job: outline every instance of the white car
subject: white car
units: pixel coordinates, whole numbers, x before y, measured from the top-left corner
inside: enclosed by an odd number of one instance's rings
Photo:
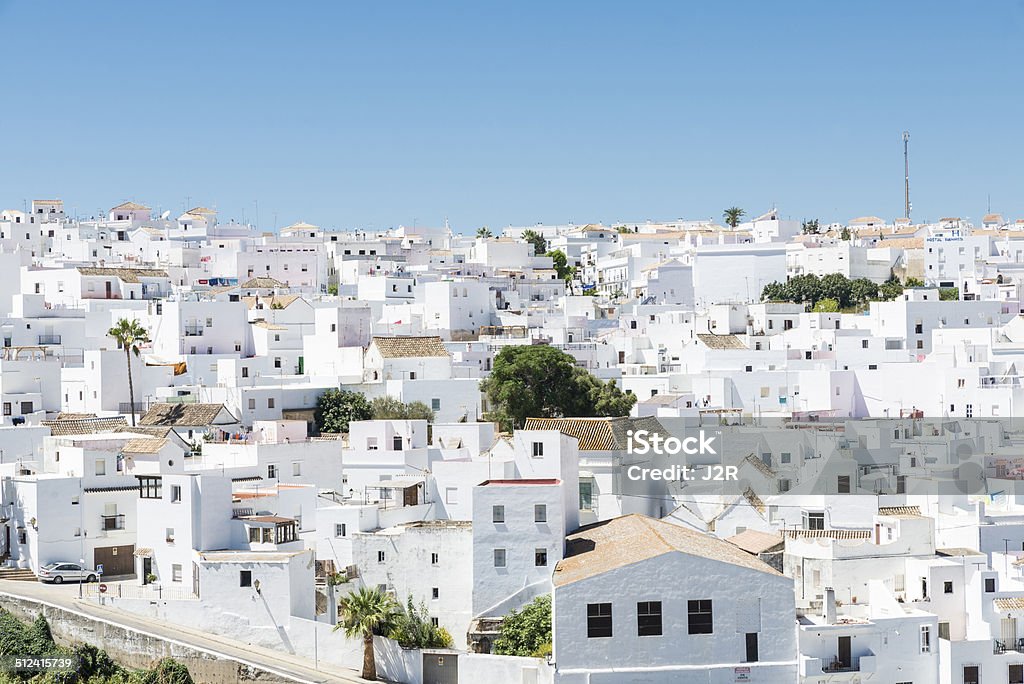
[[[95,571],[82,566],[76,563],[62,563],[54,562],[41,567],[37,575],[40,581],[49,582],[56,584],[60,584],[65,581],[80,582],[92,582],[96,581],[98,576]]]

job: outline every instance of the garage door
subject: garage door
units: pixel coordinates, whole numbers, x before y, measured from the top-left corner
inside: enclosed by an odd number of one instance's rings
[[[96,547],[94,551],[94,568],[103,565],[103,574],[106,576],[131,575],[135,574],[134,551],[134,545],[126,545],[123,546]]]

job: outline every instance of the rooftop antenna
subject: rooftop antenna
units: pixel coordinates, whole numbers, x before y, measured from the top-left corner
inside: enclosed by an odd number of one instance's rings
[[[902,137],[904,148],[905,174],[905,218],[910,220],[911,206],[909,194],[909,145],[910,135],[908,131],[903,131]]]

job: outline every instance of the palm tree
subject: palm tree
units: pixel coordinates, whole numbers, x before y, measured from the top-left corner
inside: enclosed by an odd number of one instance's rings
[[[131,355],[134,354],[137,358],[140,354],[140,345],[150,341],[148,330],[135,319],[122,319],[106,333],[118,342],[118,346],[124,349],[126,357],[132,426],[136,425],[134,393],[131,365]]]
[[[491,238],[493,235],[491,231],[485,226],[478,229],[476,233],[476,237],[483,239]]]
[[[547,241],[541,234],[531,229],[523,232],[522,237],[523,241],[530,243],[534,245],[534,255],[539,256],[545,254],[547,250]]]
[[[339,600],[340,620],[333,630],[343,629],[346,635],[351,638],[361,637],[364,645],[362,673],[362,678],[372,681],[376,681],[376,671],[373,640],[374,633],[387,634],[393,630],[401,608],[392,596],[379,588],[362,587],[356,592],[351,593]]]
[[[745,215],[745,211],[743,209],[734,206],[725,210],[723,214],[726,224],[735,229],[739,224],[741,218]]]

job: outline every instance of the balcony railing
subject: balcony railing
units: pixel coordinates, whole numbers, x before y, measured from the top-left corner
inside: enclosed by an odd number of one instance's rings
[[[201,336],[204,331],[204,326],[198,325],[186,325],[184,330],[184,334],[186,337],[191,336]]]
[[[133,404],[130,402],[119,402],[119,413],[125,414],[134,413],[146,413],[147,409],[144,403],[140,402],[136,402]]]
[[[826,673],[849,672],[859,671],[856,657],[848,660],[843,660],[837,657],[827,659],[823,659],[822,671]]]
[[[993,648],[993,654],[1003,654],[1009,651],[1018,652],[1024,652],[1024,638],[1016,638],[1018,639],[1004,640],[994,639]]]
[[[38,345],[57,345],[61,344],[61,335],[38,335]]]
[[[117,514],[115,515],[101,515],[102,523],[102,528],[104,531],[123,530],[125,526],[125,516],[122,514]]]

